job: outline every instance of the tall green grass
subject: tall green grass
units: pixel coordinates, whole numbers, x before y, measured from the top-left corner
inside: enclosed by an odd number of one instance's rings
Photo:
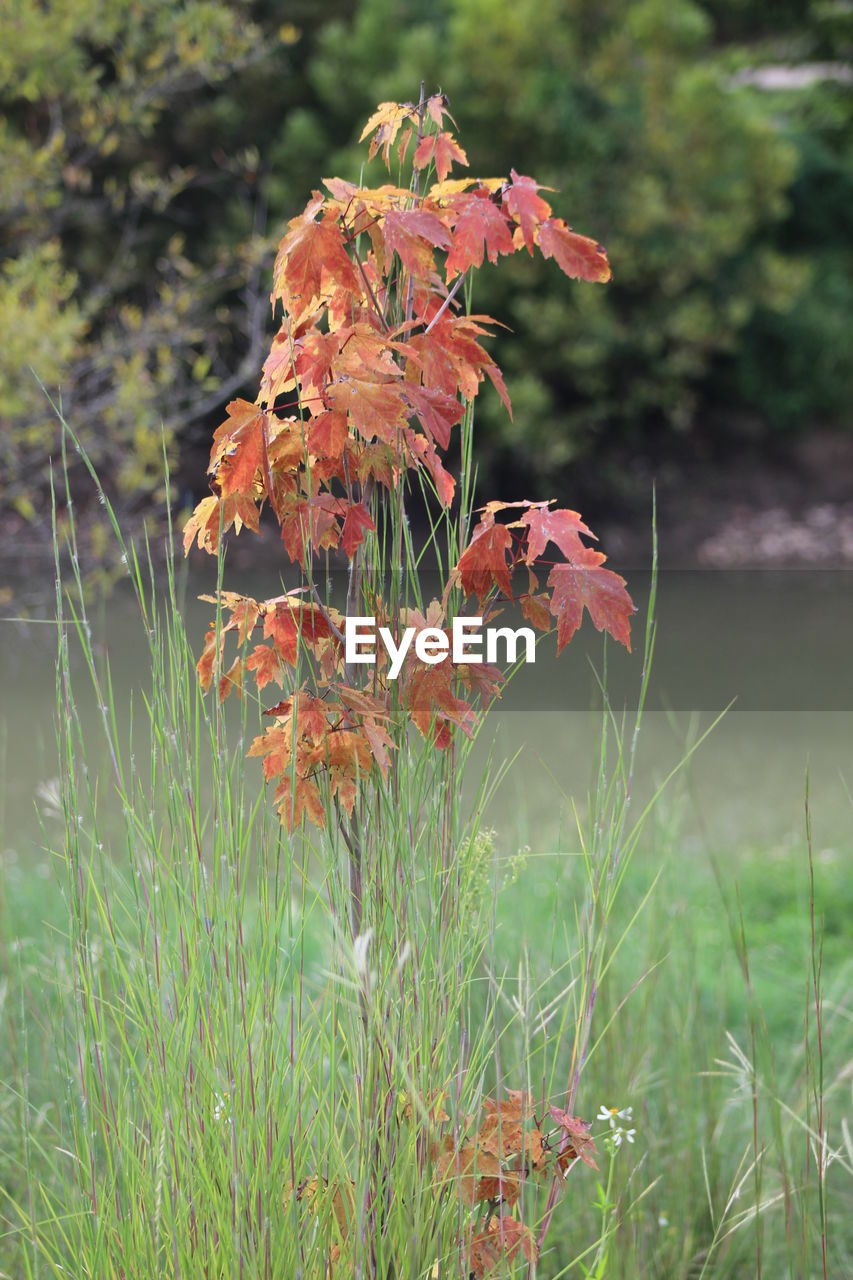
[[[355,834],[330,811],[326,832],[287,837],[244,750],[262,720],[250,696],[222,706],[200,694],[171,545],[161,591],[151,557],[121,543],[150,658],[129,706],[118,699],[88,614],[70,509],[68,570],[57,554],[56,718],[61,822],[45,822],[44,837],[63,904],[62,927],[27,940],[23,920],[6,901],[1,997],[10,1074],[0,1100],[4,1155],[0,1273],[16,1277],[439,1277],[467,1275],[471,1234],[494,1205],[470,1211],[451,1186],[439,1186],[429,1148],[438,1131],[459,1136],[489,1096],[530,1089],[542,1118],[551,1102],[593,1120],[600,1107],[633,1108],[632,1119],[595,1122],[599,1172],[575,1160],[564,1183],[525,1181],[518,1209],[540,1243],[539,1277],[841,1275],[850,1273],[850,1134],[833,1120],[850,1088],[850,970],[823,971],[815,864],[803,862],[806,913],[794,944],[804,957],[793,1028],[769,1030],[750,964],[750,923],[726,863],[699,890],[717,898],[730,941],[711,950],[735,964],[724,995],[709,966],[695,900],[680,901],[670,886],[680,856],[677,789],[636,797],[634,767],[654,646],[653,595],[637,714],[629,719],[608,706],[605,669],[595,770],[587,795],[571,805],[559,856],[500,861],[487,822],[489,796],[502,771],[474,774],[469,743],[443,755],[407,741],[387,786],[376,786]],[[418,556],[409,544],[401,591],[417,592]],[[353,917],[353,838],[358,838],[360,902]],[[92,704],[100,717],[98,741],[82,728]],[[520,1277],[531,1269],[520,1255],[507,1270]],[[363,565],[367,582],[382,569],[380,557]],[[396,532],[409,537],[401,505]],[[34,934],[43,908],[30,904]]]

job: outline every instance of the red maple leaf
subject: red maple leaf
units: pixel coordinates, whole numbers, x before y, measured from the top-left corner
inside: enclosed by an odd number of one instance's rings
[[[365,505],[360,502],[347,507],[341,535],[340,545],[350,560],[364,540],[365,531],[375,531],[375,525]]]
[[[420,421],[426,432],[440,448],[447,449],[450,442],[451,428],[463,418],[464,407],[455,396],[435,388],[407,383],[404,389],[404,395]]]
[[[449,132],[441,131],[423,137],[414,154],[413,162],[415,169],[421,170],[427,167],[434,158],[438,181],[443,182],[455,162],[467,166],[468,162],[466,154]]]
[[[414,208],[406,210],[391,210],[385,215],[383,226],[385,248],[389,255],[396,252],[410,275],[427,279],[435,268],[433,248],[446,249],[450,247],[450,238],[447,228],[436,213],[423,209]]]
[[[425,103],[425,112],[440,129],[442,125],[444,116],[447,115],[454,123],[453,118],[448,109],[448,102],[443,93],[437,93],[430,96]]]
[[[564,220],[551,218],[543,222],[538,229],[538,245],[546,260],[553,257],[561,268],[569,277],[586,281],[604,283],[611,279],[611,271],[606,252],[602,246],[594,240],[574,232]]]
[[[551,617],[548,597],[543,593],[536,593],[529,592],[519,596],[518,600],[524,617],[538,630],[546,632],[550,630],[551,624]]]
[[[512,182],[504,187],[503,200],[509,212],[520,225],[523,239],[528,251],[532,256],[536,229],[551,213],[551,206],[536,193],[543,188],[532,178],[518,174],[515,169],[511,169]]]
[[[342,455],[348,436],[347,418],[345,414],[328,410],[310,419],[308,423],[308,449],[317,457],[339,461]]]
[[[451,505],[455,491],[455,479],[445,468],[431,440],[424,436],[407,428],[404,434],[412,464],[416,466],[425,466],[429,472],[438,497],[445,508]]]
[[[528,528],[527,548],[525,558],[528,565],[533,564],[541,555],[549,541],[555,543],[569,560],[585,548],[578,535],[594,536],[576,511],[565,509],[551,509],[546,505],[537,504],[520,517],[520,523]]]
[[[432,731],[432,740],[439,749],[445,750],[452,744],[452,728],[458,727],[469,736],[473,736],[477,715],[473,707],[454,692],[454,670],[448,659],[432,666],[424,666],[415,660],[407,659],[404,669],[404,680],[401,700],[407,713],[421,734],[427,739]]]
[[[349,330],[339,329],[330,333],[322,333],[316,329],[311,329],[294,343],[295,369],[300,381],[301,401],[304,407],[311,408],[321,394],[322,390],[329,378],[331,365],[349,334]]]
[[[451,208],[453,222],[452,245],[446,259],[446,276],[448,281],[457,274],[463,273],[470,267],[481,267],[486,253],[490,262],[495,263],[500,254],[512,254],[515,250],[505,211],[493,200],[487,188],[481,187],[473,191],[464,193],[454,198]]]
[[[250,493],[257,471],[264,465],[267,415],[254,404],[238,398],[226,406],[227,418],[214,433],[211,463],[208,470],[208,477],[212,488],[221,497]]]
[[[466,595],[475,594],[482,602],[494,585],[508,597],[512,598],[511,578],[507,555],[512,546],[511,532],[507,526],[495,523],[491,516],[491,523],[481,523],[473,533],[471,541],[459,560],[457,566]]]
[[[312,202],[303,216],[291,221],[291,230],[282,242],[275,264],[272,302],[280,297],[293,319],[303,317],[320,298],[325,280],[329,280],[353,293],[360,291],[360,286],[353,263],[346,251],[344,238],[339,226],[332,220],[317,222],[307,215],[317,202]]]
[[[511,405],[500,370],[477,338],[489,333],[478,321],[489,317],[458,316],[450,318],[443,317],[428,333],[414,335],[408,344],[415,351],[421,365],[423,382],[435,386],[451,396],[458,390],[466,401],[474,400],[484,376],[488,376],[498,392],[511,417]]]
[[[569,564],[553,566],[546,583],[552,590],[550,608],[557,621],[557,654],[561,652],[580,626],[585,607],[597,631],[606,631],[630,651],[630,621],[634,608],[623,578],[614,572],[601,567],[606,557],[600,552],[585,547]]]
[[[274,647],[267,645],[260,644],[255,646],[246,661],[246,669],[254,673],[256,684],[259,692],[273,680],[281,687],[282,683],[281,661]]]
[[[336,547],[339,536],[339,526],[336,517],[342,506],[341,501],[321,494],[314,499],[298,498],[288,503],[282,515],[282,538],[289,557],[293,563],[303,562],[309,549],[320,550]]]
[[[468,1267],[475,1280],[480,1280],[499,1267],[503,1258],[512,1259],[520,1250],[529,1263],[534,1264],[538,1259],[538,1250],[535,1239],[530,1229],[510,1216],[491,1216],[484,1231],[472,1236],[468,1258]]]
[[[575,1159],[579,1158],[592,1169],[597,1170],[597,1165],[592,1155],[596,1150],[595,1145],[590,1135],[590,1124],[560,1108],[552,1105],[548,1109],[552,1119],[560,1128],[560,1145],[558,1157],[558,1163],[562,1170]]]
[[[353,425],[363,439],[369,441],[378,439],[388,444],[395,442],[397,429],[405,424],[408,415],[406,405],[400,388],[393,383],[374,380],[370,378],[360,379],[347,375],[344,380],[331,383],[326,387],[325,398],[327,406],[341,413],[348,413]]]

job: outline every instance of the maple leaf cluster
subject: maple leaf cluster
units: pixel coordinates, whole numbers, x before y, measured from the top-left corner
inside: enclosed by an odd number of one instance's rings
[[[466,596],[476,595],[482,606],[495,598],[513,600],[512,575],[519,570],[526,574],[526,584],[516,598],[526,619],[536,628],[548,632],[556,620],[558,655],[579,628],[585,608],[598,631],[606,631],[630,650],[630,618],[635,610],[622,576],[604,568],[605,554],[584,544],[581,534],[594,540],[595,536],[574,510],[554,509],[550,502],[521,501],[512,503],[491,501],[482,509],[468,545],[455,568]],[[550,569],[542,592],[534,569],[550,543],[558,549],[563,559],[549,562]],[[495,516],[510,509],[523,512],[517,520],[498,522]]]
[[[260,693],[270,684],[294,684],[302,662],[313,662],[313,692],[300,688],[263,711],[274,721],[250,746],[248,755],[262,758],[265,779],[277,783],[274,799],[289,830],[304,817],[321,826],[325,823],[324,788],[346,814],[353,812],[358,781],[376,769],[386,777],[395,743],[390,732],[392,713],[387,651],[378,650],[372,690],[353,686],[345,680],[344,618],[336,608],[303,599],[299,591],[262,601],[223,590],[219,597],[222,612],[219,625],[211,622],[197,667],[203,689],[208,690],[219,672],[219,700],[241,691],[245,672],[251,675]],[[449,745],[454,727],[472,735],[479,720],[474,706],[459,694],[464,689],[477,694],[484,709],[499,692],[502,676],[498,667],[485,663],[453,667],[449,662],[433,667],[420,663],[410,645],[395,690],[412,723],[441,748]],[[442,632],[451,643],[441,603],[433,601],[425,614],[414,608],[400,610],[401,627]],[[240,649],[227,668],[224,659],[227,641],[233,636]],[[217,603],[217,597],[203,596],[206,601]]]
[[[468,1236],[458,1244],[467,1257],[468,1274],[480,1280],[520,1252],[530,1263],[538,1262],[538,1245],[532,1230],[515,1215],[525,1177],[547,1182],[557,1175],[562,1186],[567,1170],[577,1160],[596,1170],[595,1145],[586,1122],[553,1105],[548,1108],[551,1125],[538,1121],[532,1093],[510,1089],[500,1099],[484,1098],[478,1125],[470,1115],[458,1124],[456,1132],[441,1133],[451,1124],[444,1106],[445,1094],[438,1092],[415,1107],[408,1098],[399,1108],[398,1123],[419,1126],[433,1167],[432,1190],[438,1196],[448,1194],[470,1215]],[[332,1183],[315,1176],[297,1185],[287,1184],[282,1197],[286,1209],[296,1200],[314,1217],[325,1219],[331,1229],[330,1264],[345,1257],[350,1243],[350,1227],[354,1222],[355,1186],[348,1180]]]
[[[383,103],[364,127],[370,154],[403,169],[411,148],[412,182],[367,188],[330,178],[289,225],[275,257],[271,303],[283,313],[253,402],[233,400],[213,438],[208,474],[211,493],[200,502],[184,528],[184,544],[216,553],[225,530],[258,529],[261,510],[268,505],[280,527],[286,555],[306,576],[305,598],[282,597],[261,602],[226,593],[221,602],[231,618],[208,634],[198,670],[206,688],[216,680],[221,698],[242,690],[247,671],[260,691],[309,659],[317,673],[311,693],[299,687],[269,712],[275,723],[251,747],[276,789],[284,822],[324,821],[324,793],[351,811],[359,779],[372,770],[386,771],[394,740],[389,727],[390,701],[381,663],[371,670],[371,692],[356,688],[341,656],[343,616],[320,603],[311,583],[312,559],[336,551],[357,564],[365,539],[375,532],[380,496],[399,489],[414,473],[445,510],[453,503],[456,483],[445,462],[453,435],[486,379],[512,413],[501,371],[485,346],[492,320],[463,311],[459,294],[469,271],[521,250],[542,252],[573,279],[606,283],[611,271],[604,248],[555,217],[537,182],[512,170],[508,179],[450,177],[453,167],[468,165],[464,150],[446,126],[447,100],[437,94],[420,104]],[[528,582],[517,598],[527,618],[542,631],[556,627],[558,652],[572,637],[586,608],[595,625],[628,646],[631,603],[621,577],[602,567],[605,556],[582,541],[593,536],[577,514],[545,503],[488,504],[447,583],[482,602],[513,599],[512,573],[523,568]],[[484,706],[497,693],[501,674],[489,667],[454,668],[449,658],[433,666],[407,664],[398,702],[406,718],[441,748],[450,745],[454,728],[473,733],[478,713],[464,695],[474,690]],[[444,625],[450,608],[447,592],[408,625]],[[535,568],[549,544],[560,552],[540,590]],[[223,672],[224,643],[235,632],[242,652]],[[505,524],[495,518],[515,505],[522,514]],[[259,622],[265,639],[245,652]]]

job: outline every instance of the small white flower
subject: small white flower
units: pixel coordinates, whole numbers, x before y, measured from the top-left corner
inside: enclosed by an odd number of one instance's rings
[[[669,1225],[669,1220],[665,1213],[661,1213],[658,1219],[658,1223],[659,1227],[664,1228]]]
[[[624,1128],[620,1121],[631,1123],[634,1110],[630,1106],[622,1108],[614,1107],[607,1107],[602,1104],[596,1118],[600,1122],[608,1124],[610,1130],[605,1139],[605,1145],[609,1144],[612,1152],[619,1150],[624,1142],[634,1143],[636,1132],[634,1127]]]
[[[601,1122],[607,1122],[612,1130],[617,1129],[617,1120],[625,1120],[629,1122],[632,1120],[632,1107],[628,1107],[620,1109],[615,1107],[609,1108],[602,1104],[597,1115],[596,1119]]]

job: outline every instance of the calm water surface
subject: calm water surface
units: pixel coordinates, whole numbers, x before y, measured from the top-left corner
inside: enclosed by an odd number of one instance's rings
[[[700,842],[723,853],[774,846],[802,839],[804,775],[809,765],[815,834],[820,847],[848,858],[853,850],[853,806],[845,788],[853,789],[853,572],[793,572],[663,572],[659,583],[658,632],[653,681],[638,753],[637,790],[639,804],[678,761],[686,742],[734,700],[732,708],[694,756],[680,792],[685,855]],[[490,744],[497,760],[519,755],[491,804],[489,819],[508,853],[523,844],[543,853],[576,847],[568,799],[584,801],[599,746],[594,667],[603,666],[603,641],[589,624],[558,661],[542,646],[534,666],[522,669],[497,708],[477,750],[483,759]],[[49,621],[0,625],[0,851],[22,863],[44,861],[35,801],[57,773],[54,732],[55,630]],[[125,708],[148,687],[146,644],[132,595],[121,590],[92,614],[98,640],[108,654],[119,707]],[[639,653],[630,657],[608,646],[608,685],[616,712],[634,707],[640,674]],[[194,572],[188,584],[190,629],[200,644],[211,606],[195,601],[198,591],[212,590],[213,576]],[[628,575],[639,608],[636,649],[641,650],[647,578]],[[88,705],[93,742],[97,736],[94,709],[81,662],[77,686],[80,705]],[[277,593],[276,580],[240,581],[242,589],[264,596]]]

